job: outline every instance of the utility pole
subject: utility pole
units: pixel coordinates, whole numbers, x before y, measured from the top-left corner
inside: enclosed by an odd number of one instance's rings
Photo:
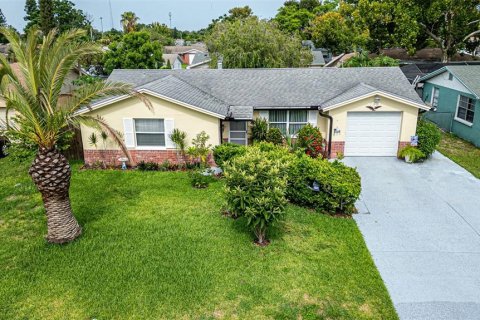
[[[101,31],[102,37],[104,32],[103,25],[103,17],[100,17],[101,27]]]
[[[172,27],[172,14],[173,13],[169,12],[169,24],[170,30]]]
[[[111,28],[113,31],[114,27],[113,16],[112,9],[111,0],[109,0],[109,8],[110,12],[111,24]]]

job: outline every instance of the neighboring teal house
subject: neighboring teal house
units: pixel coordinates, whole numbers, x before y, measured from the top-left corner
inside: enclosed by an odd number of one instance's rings
[[[426,118],[436,123],[442,128],[480,147],[480,66],[476,65],[457,65],[453,66],[446,66],[422,77],[419,82],[423,82],[423,91],[422,95],[423,101],[432,107],[434,111],[428,111],[425,115]]]

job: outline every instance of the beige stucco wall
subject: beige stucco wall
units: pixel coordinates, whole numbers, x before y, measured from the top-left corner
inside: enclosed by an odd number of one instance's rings
[[[400,141],[410,141],[411,136],[415,135],[418,113],[418,108],[385,97],[381,97],[380,105],[383,106],[376,112],[401,112],[402,114],[401,126]],[[365,107],[373,104],[373,98],[367,98],[336,109],[331,110],[327,113],[333,117],[333,129],[338,128],[341,133],[333,134],[332,141],[345,141],[346,128],[347,124],[347,112],[373,112]]]
[[[186,132],[189,146],[192,140],[199,132],[204,131],[210,136],[209,143],[216,146],[220,143],[219,130],[219,119],[213,116],[202,113],[173,103],[159,98],[148,96],[153,105],[153,111],[149,110],[142,102],[135,98],[129,98],[89,112],[87,115],[100,116],[114,129],[122,133],[124,132],[123,123],[123,118],[149,118],[174,119],[174,127]],[[88,137],[97,130],[82,125],[81,129],[82,135],[83,146],[85,150],[95,150],[96,148],[90,145]],[[120,149],[110,138],[106,149],[115,150]],[[100,141],[97,147],[100,149],[103,147]],[[132,151],[136,148],[130,148]]]

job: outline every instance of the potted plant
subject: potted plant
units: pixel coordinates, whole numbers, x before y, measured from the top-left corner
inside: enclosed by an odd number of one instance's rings
[[[425,158],[425,154],[419,149],[415,147],[411,146],[408,146],[399,151],[399,156],[400,158],[404,158],[406,163],[413,163]]]

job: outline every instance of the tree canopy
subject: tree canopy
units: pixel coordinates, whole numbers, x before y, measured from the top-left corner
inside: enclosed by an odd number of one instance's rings
[[[161,68],[163,64],[162,53],[162,45],[157,41],[151,41],[149,32],[143,31],[135,32],[135,31],[123,35],[123,36],[120,40],[112,42],[108,47],[108,51],[104,55],[104,66],[105,70],[109,75],[115,68],[128,69],[157,69]]]
[[[27,23],[23,31],[26,31],[34,26],[41,28],[44,33],[55,27],[61,32],[64,32],[68,30],[79,28],[86,28],[89,24],[86,15],[82,10],[75,8],[75,4],[68,0],[41,0],[38,2],[35,0],[26,0],[25,9],[24,8],[26,14],[24,19]]]
[[[224,68],[248,68],[297,67],[308,66],[311,62],[313,58],[309,50],[302,48],[301,39],[294,35],[290,36],[285,34],[272,22],[261,20],[256,17],[251,17],[244,19],[238,19],[216,23],[212,31],[206,38],[206,43],[212,58],[212,66],[216,65],[218,60],[222,60]]]

